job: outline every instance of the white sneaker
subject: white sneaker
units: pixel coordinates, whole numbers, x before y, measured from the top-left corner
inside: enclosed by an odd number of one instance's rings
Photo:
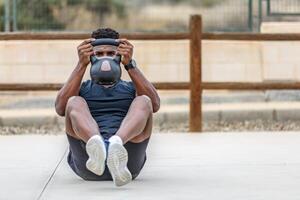
[[[127,167],[128,158],[128,154],[122,143],[111,141],[108,148],[107,165],[110,172],[112,176],[114,182],[116,186],[122,186],[128,183],[132,180],[132,176],[130,172]]]
[[[103,173],[105,169],[106,151],[105,144],[103,140],[100,135],[95,135],[89,139],[86,145],[86,151],[89,157],[89,158],[86,163],[86,168],[95,174],[101,176]]]

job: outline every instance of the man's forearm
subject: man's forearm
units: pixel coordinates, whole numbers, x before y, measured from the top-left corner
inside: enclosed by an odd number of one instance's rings
[[[61,116],[64,116],[65,112],[65,108],[68,100],[71,96],[77,96],[79,93],[81,82],[85,72],[86,68],[87,67],[80,65],[79,62],[71,74],[68,80],[67,81],[60,90],[57,96],[55,103],[56,112]]]
[[[134,68],[127,71],[136,88],[137,95],[146,95],[151,99],[153,107],[153,112],[157,112],[159,110],[160,106],[160,99],[157,92],[155,88],[146,78],[138,68]]]

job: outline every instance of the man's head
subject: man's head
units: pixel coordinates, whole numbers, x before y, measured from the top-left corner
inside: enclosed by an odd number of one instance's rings
[[[119,33],[116,31],[110,28],[100,28],[92,32],[91,37],[97,39],[106,38],[119,39]]]
[[[108,87],[114,85],[121,77],[121,70],[120,65],[121,57],[117,56],[117,46],[113,46],[111,42],[103,43],[95,41],[93,48],[94,56],[91,57],[91,61],[92,65],[90,71],[91,78],[97,83]],[[92,32],[91,37],[97,39],[108,39],[106,38],[115,39],[119,39],[119,33],[112,29],[108,28],[101,28]]]
[[[92,32],[91,37],[97,39],[106,38],[119,39],[119,33],[116,31],[110,28],[100,28]],[[94,53],[96,57],[110,56],[111,57],[115,56],[116,54],[117,47],[116,46],[108,45],[100,45],[102,46],[98,46],[94,47]]]

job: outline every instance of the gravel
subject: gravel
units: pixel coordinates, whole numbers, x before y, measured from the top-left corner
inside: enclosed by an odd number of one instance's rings
[[[233,123],[227,122],[222,122],[218,124],[211,123],[205,124],[204,125],[204,131],[218,131],[222,132],[237,131],[237,132],[252,131],[300,131],[300,121],[280,121],[282,122],[276,121],[255,120],[250,120],[252,121],[234,122]]]
[[[251,120],[253,121],[235,122],[223,122],[217,123],[209,122],[203,124],[203,132],[234,132],[257,131],[300,131],[300,121],[290,121],[280,122],[257,120]],[[7,126],[0,127],[0,135],[10,135],[31,134],[39,134],[44,135],[48,134],[55,135],[64,134],[64,128],[63,124],[55,126],[27,127]],[[166,124],[159,126],[153,126],[153,133],[184,132],[188,132],[188,123],[183,123],[181,124]]]
[[[235,103],[254,102],[296,102],[300,102],[300,92],[297,90],[267,90],[265,91],[231,91],[223,92],[225,91],[204,92],[202,96],[203,97],[202,102],[205,104]],[[0,92],[0,109],[12,109],[35,108],[53,108],[57,92]],[[186,90],[185,92],[181,91],[163,91],[165,92],[159,91],[162,105],[182,105],[189,104],[189,95]]]
[[[39,127],[33,126],[0,126],[0,135],[16,135],[29,134],[52,135],[64,134],[64,127],[61,125],[57,125],[59,126],[43,126]]]
[[[205,122],[203,125],[203,132],[246,132],[253,131],[300,131],[300,121],[286,121],[282,122],[259,120],[250,120],[252,121],[234,122]],[[188,132],[189,128],[187,123],[183,123],[185,124],[169,124],[158,127],[154,127],[154,132]]]

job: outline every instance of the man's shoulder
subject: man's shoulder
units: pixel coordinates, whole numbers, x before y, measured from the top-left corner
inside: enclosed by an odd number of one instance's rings
[[[89,79],[84,81],[83,81],[81,85],[81,87],[83,87],[92,83],[93,82]]]
[[[120,83],[126,86],[130,86],[130,87],[134,86],[132,81],[121,80],[120,82],[122,82]]]
[[[132,81],[121,80],[120,82],[120,86],[121,85],[127,88],[135,90],[135,87]]]
[[[86,93],[88,92],[91,87],[92,81],[90,80],[86,80],[82,82],[80,88],[79,95],[82,96]]]
[[[120,89],[123,90],[129,91],[132,95],[135,95],[135,87],[132,81],[129,81],[121,80],[119,86]]]

